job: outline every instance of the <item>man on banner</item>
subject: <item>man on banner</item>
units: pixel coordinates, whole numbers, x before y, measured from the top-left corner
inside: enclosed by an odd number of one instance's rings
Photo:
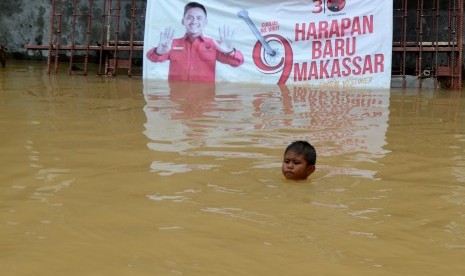
[[[236,67],[244,63],[244,58],[241,52],[235,49],[232,42],[234,32],[227,27],[219,28],[219,41],[203,36],[202,31],[208,22],[207,17],[207,12],[204,6],[196,2],[191,2],[185,5],[182,23],[186,29],[185,35],[181,38],[173,39],[174,31],[171,27],[166,28],[160,35],[160,41],[157,47],[150,49],[147,53],[147,58],[153,62],[163,62],[169,59],[170,60],[168,80],[171,81],[215,82],[215,75],[216,61]]]

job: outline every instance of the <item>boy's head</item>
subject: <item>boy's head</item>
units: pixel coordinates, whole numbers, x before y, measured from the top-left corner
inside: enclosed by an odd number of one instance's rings
[[[316,159],[316,152],[314,147],[309,143],[305,141],[295,141],[288,146],[285,151],[283,160],[282,165],[282,172],[286,179],[299,180],[304,180],[313,173],[315,169]]]
[[[202,4],[195,2],[191,2],[186,4],[184,8],[184,13],[182,21],[182,24],[185,26],[187,35],[192,38],[195,38],[201,35],[204,28],[208,22],[207,17],[207,12],[205,8]]]

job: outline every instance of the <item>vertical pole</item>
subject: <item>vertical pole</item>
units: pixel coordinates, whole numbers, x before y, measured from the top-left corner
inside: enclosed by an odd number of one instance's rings
[[[49,31],[49,46],[47,64],[47,74],[50,74],[51,59],[52,55],[53,45],[53,40],[55,29],[54,27],[55,23],[55,10],[56,0],[51,0],[50,22]]]
[[[132,61],[134,42],[134,31],[135,21],[136,5],[136,1],[134,0],[132,0],[132,9],[130,31],[130,45],[129,58],[129,62],[128,75],[131,76],[132,76]]]
[[[448,4],[447,17],[447,46],[450,47],[448,48],[453,47],[453,39],[451,36],[451,5],[450,0]],[[449,51],[446,53],[447,57],[447,61],[448,71],[450,75],[451,75],[449,79],[451,82],[451,87],[453,87],[453,83],[452,85],[453,80],[453,76],[451,64],[451,51]],[[455,0],[451,0],[453,1]]]
[[[449,21],[450,27],[450,34],[449,45],[453,46],[452,47],[452,51],[449,54],[449,58],[450,62],[449,63],[451,75],[451,88],[455,88],[455,60],[456,52],[455,54],[456,42],[456,38],[454,25],[456,21],[455,14],[456,10],[455,9],[455,0],[453,0],[449,2],[451,12]]]
[[[432,63],[431,69],[433,70],[434,74],[433,76],[435,80],[435,81],[437,85],[437,79],[436,74],[438,66],[438,55],[439,55],[438,51],[439,43],[439,8],[440,8],[439,4],[439,0],[434,1],[434,8],[433,6],[434,12],[433,32],[432,36],[434,39],[435,50]]]
[[[423,51],[423,29],[424,9],[423,0],[419,0],[419,6],[420,4],[419,11],[419,18],[418,16],[417,21],[419,24],[419,44],[418,63],[417,67],[418,71],[417,77],[421,77],[422,71]],[[423,87],[422,86],[422,82],[420,78],[419,79],[419,88]]]
[[[57,74],[58,68],[58,58],[60,46],[61,33],[62,21],[62,14],[63,10],[62,5],[62,0],[59,0],[59,13],[57,14],[58,16],[57,30],[56,45],[55,56],[54,73]]]
[[[420,3],[419,2],[423,0],[417,0],[416,3],[416,12],[415,21],[416,27],[415,46],[418,47],[420,46],[419,32],[420,34],[419,25],[420,18],[419,7]],[[418,66],[419,62],[418,49],[417,47],[415,54],[415,74],[418,78],[419,72]]]
[[[70,56],[69,74],[72,75],[73,57],[74,53],[75,41],[75,33],[77,14],[77,0],[73,0],[73,15],[72,20],[71,37]]]
[[[406,50],[407,46],[407,27],[408,5],[408,1],[406,0],[401,0],[403,1],[402,6],[403,4],[403,34],[402,41],[401,45],[403,46],[402,59],[402,76],[403,82],[402,87],[406,89],[406,64],[407,54]]]
[[[116,75],[116,71],[118,64],[118,54],[119,34],[120,22],[121,6],[120,4],[121,0],[117,0],[116,14],[115,32],[114,47],[113,69],[113,74]]]
[[[463,25],[463,21],[464,5],[463,0],[459,0],[458,3],[459,10],[458,17],[459,15],[458,22],[458,37],[457,41],[458,47],[458,56],[459,54],[458,61],[458,68],[459,72],[457,72],[459,77],[458,78],[458,82],[455,88],[457,90],[461,91],[462,89],[462,72],[463,52],[463,31],[464,26]]]
[[[93,0],[89,0],[89,13],[87,19],[87,24],[86,43],[86,49],[84,67],[84,74],[87,75],[88,73],[88,66],[89,50],[91,31],[92,22],[93,12]]]
[[[112,14],[113,9],[113,5],[112,0],[108,0],[108,10],[106,26],[106,46],[109,46],[110,41],[111,37],[110,33],[111,29],[111,24],[113,13]],[[109,57],[109,53],[107,52],[105,56],[106,56],[105,67],[105,74],[108,74],[109,68],[109,61],[110,63]]]
[[[111,38],[110,34],[111,26],[111,22],[113,14],[112,12],[113,10],[113,5],[112,0],[108,0],[108,9],[109,13],[107,14],[106,35],[107,40],[106,41],[107,44],[105,45],[109,45],[110,38]]]
[[[99,65],[98,74],[101,75],[102,75],[102,69],[104,50],[105,40],[104,36],[105,32],[106,20],[107,0],[103,0],[102,16],[101,27],[101,35],[100,48],[99,61]]]

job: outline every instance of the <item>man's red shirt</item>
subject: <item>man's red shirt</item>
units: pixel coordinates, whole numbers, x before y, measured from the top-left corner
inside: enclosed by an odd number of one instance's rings
[[[186,36],[173,40],[170,51],[162,55],[156,54],[156,47],[147,52],[148,59],[154,62],[162,62],[170,59],[168,81],[183,81],[206,82],[215,82],[215,75],[216,61],[236,67],[244,63],[244,57],[240,51],[234,50],[234,53],[229,55],[218,50],[212,39],[201,36],[192,41]]]

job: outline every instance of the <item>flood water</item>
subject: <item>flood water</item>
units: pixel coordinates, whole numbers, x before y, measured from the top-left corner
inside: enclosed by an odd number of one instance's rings
[[[69,75],[65,72],[48,76],[45,63],[11,62],[0,73],[0,275],[358,275],[465,275],[465,95],[444,90],[373,90],[345,89],[340,91],[290,86],[260,86],[229,84],[210,86],[145,83],[138,77],[129,78],[123,74],[113,77]],[[318,155],[316,171],[306,182],[287,182],[281,174],[281,159],[286,145],[297,139],[309,140],[316,148]]]

